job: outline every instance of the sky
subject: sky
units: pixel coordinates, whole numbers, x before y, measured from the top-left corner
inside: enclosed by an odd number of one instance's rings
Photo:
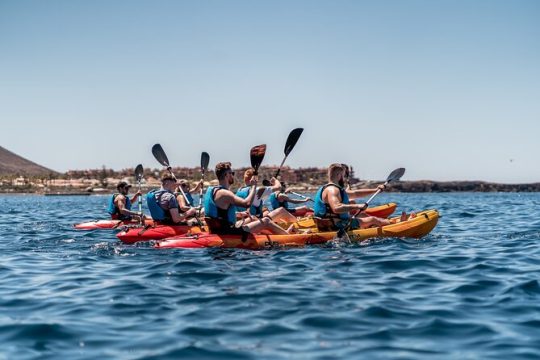
[[[58,171],[93,168],[159,167],[151,152],[152,145],[160,142],[173,166],[198,166],[202,150],[210,153],[210,166],[220,161],[232,161],[234,168],[249,165],[249,148],[265,142],[268,148],[264,164],[280,164],[287,135],[296,126],[306,130],[285,164],[296,167],[325,166],[337,161],[352,164],[360,179],[383,180],[396,166],[408,169],[402,180],[479,180],[508,183],[540,182],[540,1],[472,0],[380,0],[374,1],[348,0],[198,1],[74,0],[0,0],[0,145],[28,159]]]

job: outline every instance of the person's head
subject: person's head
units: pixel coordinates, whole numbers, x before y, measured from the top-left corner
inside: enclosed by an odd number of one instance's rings
[[[131,186],[131,185],[124,181],[122,181],[117,184],[117,189],[119,192],[120,193],[124,195],[127,195]]]
[[[255,170],[252,168],[250,168],[246,170],[243,177],[245,184],[249,184],[249,183],[255,174]]]
[[[346,183],[349,183],[350,177],[350,168],[347,164],[343,164],[343,163],[341,164],[344,169],[344,178]]]
[[[217,164],[216,163],[215,172],[217,178],[221,183],[222,181],[227,180],[228,185],[232,185],[234,182],[234,171],[232,171],[230,162],[221,162]]]
[[[171,174],[168,172],[166,172],[162,174],[161,179],[162,187],[167,190],[172,191],[174,191],[177,183],[177,179]]]
[[[186,179],[182,179],[178,181],[178,187],[182,189],[184,192],[185,193],[189,191],[189,183]]]
[[[346,186],[345,185],[345,178],[346,170],[343,164],[338,163],[334,163],[329,166],[328,171],[328,177],[330,182],[332,182],[336,183],[342,187]]]

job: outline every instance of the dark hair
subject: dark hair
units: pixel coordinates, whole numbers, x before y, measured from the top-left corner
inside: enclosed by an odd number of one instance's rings
[[[164,183],[166,181],[171,181],[176,182],[176,178],[171,173],[167,172],[166,172],[162,174],[161,178],[161,182]]]
[[[221,162],[216,164],[215,170],[216,178],[217,176],[218,180],[222,180],[227,173],[227,171],[230,171],[231,169],[231,163],[229,162]]]

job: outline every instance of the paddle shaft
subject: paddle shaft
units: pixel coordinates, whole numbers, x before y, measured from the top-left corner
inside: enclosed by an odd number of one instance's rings
[[[139,191],[138,200],[138,208],[140,217],[139,222],[141,226],[144,222],[142,212],[142,202],[141,185],[141,181],[139,177],[138,180],[138,193]]]
[[[294,192],[290,191],[290,193],[299,197],[306,199],[308,198],[307,196]],[[311,198],[310,201],[313,201]]]

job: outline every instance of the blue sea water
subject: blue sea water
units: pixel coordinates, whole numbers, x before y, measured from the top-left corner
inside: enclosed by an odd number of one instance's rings
[[[129,246],[118,243],[113,231],[80,232],[72,229],[72,223],[105,217],[107,197],[101,196],[79,197],[0,196],[0,359],[356,359],[360,358],[393,359],[475,359],[479,358],[540,359],[540,194],[453,193],[448,194],[382,194],[376,199],[380,203],[396,201],[400,210],[439,209],[442,217],[433,232],[423,239],[387,239],[362,245],[337,244],[326,246],[255,251],[219,249],[153,249],[147,244]]]

